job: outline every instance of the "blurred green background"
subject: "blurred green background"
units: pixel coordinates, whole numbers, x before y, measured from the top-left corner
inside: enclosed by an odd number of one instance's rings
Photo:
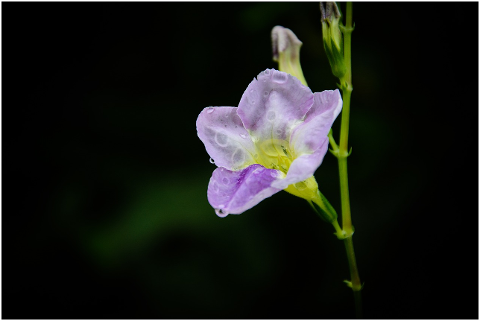
[[[306,202],[282,191],[241,215],[218,218],[206,200],[207,185],[214,166],[196,134],[195,121],[200,111],[207,106],[236,106],[250,81],[264,69],[277,67],[271,57],[270,31],[276,24],[292,29],[304,44],[300,55],[304,74],[313,91],[337,88],[323,50],[318,3],[2,3],[3,185],[2,230],[2,318],[353,318],[353,293],[341,282],[349,277],[344,245],[333,236],[333,228],[313,214]],[[349,172],[355,247],[363,289],[365,318],[478,318],[478,3],[355,3],[353,15],[356,26],[353,36],[353,92],[351,116]],[[315,175],[323,193],[340,212],[337,163],[329,154]],[[337,138],[338,120],[333,127]]]

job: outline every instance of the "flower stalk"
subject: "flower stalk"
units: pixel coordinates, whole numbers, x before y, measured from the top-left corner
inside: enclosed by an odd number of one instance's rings
[[[340,140],[337,146],[330,131],[328,138],[332,147],[331,152],[338,158],[340,186],[342,218],[342,228],[345,234],[345,245],[349,267],[351,280],[345,282],[352,289],[354,293],[356,312],[357,317],[362,317],[361,294],[362,285],[360,279],[354,251],[353,240],[352,238],[354,231],[351,218],[351,212],[349,195],[347,158],[350,154],[348,148],[349,124],[351,94],[353,89],[352,82],[351,55],[351,35],[353,30],[352,11],[352,3],[347,1],[346,10],[346,22],[345,26],[340,25],[339,27],[343,35],[343,50],[344,52],[343,63],[345,67],[345,74],[340,77],[340,89],[342,90],[343,108],[341,120]]]

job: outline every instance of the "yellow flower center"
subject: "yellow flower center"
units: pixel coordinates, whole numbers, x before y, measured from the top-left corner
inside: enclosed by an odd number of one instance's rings
[[[295,151],[290,147],[288,141],[277,139],[272,139],[255,143],[256,154],[254,156],[256,162],[267,168],[279,170],[286,175],[289,169],[291,164],[296,157]],[[305,180],[288,186],[285,190],[286,191],[294,195],[305,199],[309,201],[315,200],[318,196],[317,189],[318,191],[318,185],[313,175],[311,177]]]

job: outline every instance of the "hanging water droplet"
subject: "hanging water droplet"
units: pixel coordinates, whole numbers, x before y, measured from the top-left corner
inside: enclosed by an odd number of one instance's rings
[[[286,82],[288,78],[288,74],[282,72],[276,71],[273,75],[273,81],[279,84],[282,84]]]
[[[219,217],[226,217],[229,213],[226,211],[222,209],[218,208],[217,209],[216,207],[215,212]]]
[[[214,112],[215,109],[213,107],[209,107],[207,110],[207,114],[208,112],[209,114],[213,112]]]
[[[211,164],[215,164],[215,161],[211,158],[210,157],[209,161]]]

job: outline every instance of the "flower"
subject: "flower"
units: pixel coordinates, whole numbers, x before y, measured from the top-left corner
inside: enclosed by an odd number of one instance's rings
[[[342,106],[342,100],[338,90],[318,92],[314,93],[296,78],[286,73],[271,69],[267,69],[259,74],[248,86],[241,99],[238,107],[209,107],[204,109],[197,118],[196,126],[199,138],[203,142],[208,153],[218,167],[213,173],[208,186],[207,198],[219,217],[224,217],[229,214],[240,214],[254,206],[264,199],[282,190],[305,199],[325,209],[324,200],[318,190],[318,186],[313,174],[322,162],[328,148],[328,140],[327,135]]]

